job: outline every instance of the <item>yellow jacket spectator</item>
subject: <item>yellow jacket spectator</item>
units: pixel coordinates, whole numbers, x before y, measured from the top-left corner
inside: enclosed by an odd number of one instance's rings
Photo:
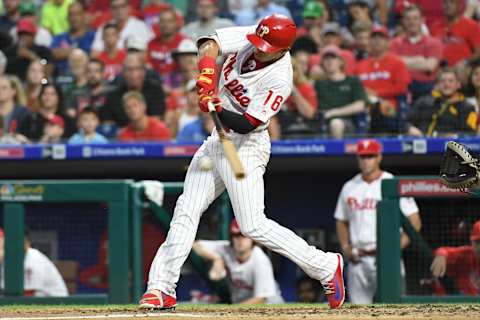
[[[68,9],[70,5],[75,1],[73,0],[50,0],[43,5],[41,17],[41,25],[48,30],[53,36],[69,31],[68,14]]]

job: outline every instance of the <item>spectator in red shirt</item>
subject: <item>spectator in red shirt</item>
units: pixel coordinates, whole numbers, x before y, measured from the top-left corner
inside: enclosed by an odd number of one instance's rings
[[[161,35],[157,36],[156,38],[149,42],[147,52],[148,61],[155,71],[161,74],[167,93],[169,88],[168,84],[170,75],[176,70],[177,65],[172,56],[172,52],[179,47],[180,42],[186,37],[179,32],[178,22],[176,18],[176,13],[174,9],[169,9],[160,13],[160,19],[159,23],[161,31]]]
[[[131,123],[119,131],[118,140],[123,142],[130,141],[141,141],[164,140],[168,140],[172,137],[170,131],[164,122],[161,121],[154,117],[148,116],[146,112],[147,108],[145,99],[141,93],[137,91],[129,91],[123,95],[122,99],[125,112]]]
[[[125,49],[120,49],[116,46],[119,38],[119,30],[117,24],[113,23],[107,23],[103,28],[103,40],[105,45],[105,49],[99,53],[97,58],[104,64],[104,79],[110,82],[114,80],[116,76],[120,74],[122,70],[122,65],[125,58],[127,54]]]
[[[469,18],[462,16],[461,4],[459,0],[443,0],[443,8],[447,23],[446,27],[431,30],[432,35],[441,39],[444,45],[443,58],[447,61],[449,66],[455,66],[460,63],[463,63],[477,59],[480,57],[480,27],[477,22]]]
[[[434,277],[441,277],[447,275],[456,281],[455,283],[460,293],[468,295],[474,295],[476,296],[480,294],[480,220],[473,225],[470,237],[471,245],[467,246],[453,247],[440,247],[434,252],[435,257],[431,265],[431,270]]]
[[[372,109],[371,131],[378,133],[397,133],[400,129],[397,120],[397,100],[403,97],[407,94],[410,77],[407,67],[400,57],[395,54],[388,51],[389,45],[388,36],[388,32],[386,28],[377,26],[372,29],[370,57],[359,62],[357,65],[356,73],[362,81],[366,89],[370,102],[379,108]]]
[[[422,31],[422,25],[424,20],[420,9],[416,6],[409,6],[403,12],[402,23],[405,35],[393,39],[390,45],[390,51],[400,56],[407,66],[412,80],[410,87],[410,91],[412,95],[412,100],[414,101],[421,96],[430,93],[434,86],[437,73],[437,69],[442,58],[442,52],[443,48],[440,40],[423,34]]]

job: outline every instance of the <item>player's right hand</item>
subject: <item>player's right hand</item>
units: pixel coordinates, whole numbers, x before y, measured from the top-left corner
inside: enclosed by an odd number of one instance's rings
[[[216,82],[217,77],[216,70],[216,61],[213,57],[205,56],[199,60],[198,65],[199,70],[200,74],[197,76],[197,80],[196,85],[198,94],[200,95],[204,94],[209,95],[213,95],[217,85]]]
[[[208,107],[208,102],[212,102],[215,106],[215,110],[218,114],[222,110],[221,101],[218,97],[213,97],[209,95],[203,94],[199,96],[199,108],[204,112],[208,112],[210,111]]]
[[[430,269],[434,277],[442,277],[445,275],[447,266],[447,260],[445,256],[440,255],[435,257],[431,265]]]

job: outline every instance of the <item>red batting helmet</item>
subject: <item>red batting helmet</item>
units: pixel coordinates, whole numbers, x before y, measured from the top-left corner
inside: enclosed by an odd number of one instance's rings
[[[296,36],[296,26],[293,20],[286,16],[278,14],[272,14],[262,19],[257,26],[255,33],[251,33],[247,35],[247,38],[255,47],[264,52],[271,53],[290,48]]]

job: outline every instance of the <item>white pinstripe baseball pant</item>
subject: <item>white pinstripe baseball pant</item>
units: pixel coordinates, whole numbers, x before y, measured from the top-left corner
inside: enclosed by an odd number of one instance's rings
[[[202,214],[208,207],[226,188],[228,192],[236,218],[243,234],[249,237],[258,243],[288,258],[297,264],[311,277],[318,280],[329,280],[338,266],[338,257],[332,253],[327,253],[308,245],[305,241],[290,230],[267,218],[264,213],[264,186],[263,177],[270,154],[270,142],[267,130],[244,135],[233,133],[229,134],[237,148],[241,160],[246,170],[246,178],[237,181],[224,155],[218,135],[215,130],[212,134],[202,145],[193,157],[186,176],[183,194],[178,198],[167,238],[158,250],[150,269],[148,285],[148,290],[157,289],[175,297],[176,284],[180,275],[180,270],[186,259],[194,242],[199,222]],[[200,166],[200,158],[206,155],[213,159],[214,167],[209,171],[201,171]]]

